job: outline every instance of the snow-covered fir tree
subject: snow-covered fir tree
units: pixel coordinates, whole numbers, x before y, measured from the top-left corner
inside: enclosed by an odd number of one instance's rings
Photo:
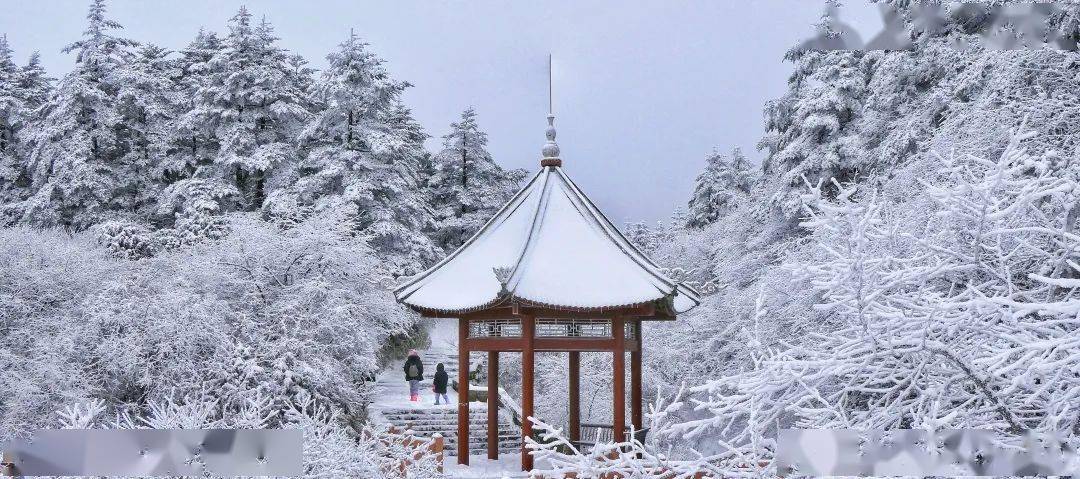
[[[13,61],[12,54],[6,36],[0,36],[0,206],[22,199],[17,191],[25,187],[19,185],[20,181],[25,182],[23,167],[18,151],[17,130],[18,119],[25,107],[24,100],[19,88],[20,70]],[[6,223],[0,215],[0,224]]]
[[[216,33],[200,28],[194,40],[179,52],[179,57],[176,62],[174,83],[184,107],[184,113],[176,122],[173,137],[173,147],[161,167],[163,171],[163,179],[166,185],[194,176],[197,168],[212,163],[210,146],[212,145],[213,131],[208,124],[200,121],[201,117],[194,113],[196,95],[209,81],[211,71],[210,62],[223,48],[221,40]]]
[[[40,119],[27,139],[32,145],[28,161],[29,170],[35,190],[34,196],[25,202],[21,221],[34,224],[83,228],[113,216],[133,213],[135,206],[121,182],[146,174],[144,170],[121,164],[114,160],[125,155],[127,146],[123,140],[123,117],[118,108],[119,74],[134,42],[114,35],[110,31],[121,28],[119,24],[107,18],[104,0],[94,0],[87,15],[88,25],[82,38],[65,48],[65,52],[75,52],[76,64],[74,70],[62,78],[55,93],[39,112]]]
[[[308,117],[303,89],[306,79],[296,77],[296,71],[289,68],[287,51],[278,46],[271,24],[265,19],[255,24],[250,13],[243,7],[229,21],[228,34],[222,41],[222,46],[206,64],[205,79],[195,93],[194,107],[183,121],[190,132],[207,132],[209,142],[206,146],[210,162],[205,171],[196,171],[192,178],[220,182],[219,189],[231,188],[237,190],[236,205],[222,205],[251,211],[260,208],[267,194],[280,185],[276,174],[285,163],[296,160],[295,138]]]
[[[52,89],[52,78],[48,77],[43,66],[41,65],[39,52],[33,51],[26,64],[19,70],[17,86],[21,93],[24,104],[24,114],[22,120],[27,123],[33,118],[36,110],[47,102]]]
[[[4,66],[4,78],[0,83],[0,103],[2,112],[0,122],[3,126],[4,148],[0,149],[0,225],[10,225],[18,221],[22,213],[22,203],[33,193],[31,177],[26,160],[32,143],[27,140],[38,118],[38,109],[49,100],[52,79],[47,77],[41,64],[39,52],[32,52],[27,64],[12,73],[11,67]],[[0,58],[5,58],[10,62],[10,51],[4,38],[4,46],[0,48]]]
[[[443,149],[435,156],[430,184],[438,227],[434,237],[440,246],[448,250],[456,248],[474,234],[517,189],[527,173],[523,170],[505,170],[497,164],[486,149],[487,135],[479,127],[475,110],[470,107],[463,112],[459,121],[451,124],[449,132],[443,136]]]
[[[19,69],[13,61],[12,54],[6,35],[2,35],[0,39],[0,154],[9,150],[14,150],[15,139],[14,132],[15,117],[18,111],[22,109],[22,101],[17,90]]]
[[[351,33],[327,58],[329,65],[311,89],[319,109],[300,136],[303,158],[289,175],[296,178],[292,184],[271,194],[262,210],[272,217],[286,217],[332,209],[347,209],[350,213],[357,233],[388,261],[392,274],[415,274],[442,252],[421,232],[433,229],[433,219],[420,186],[419,170],[426,153],[423,148],[425,136],[399,100],[408,83],[392,79],[382,63],[355,34]]]
[[[715,149],[706,159],[706,169],[696,178],[694,191],[688,205],[688,219],[685,223],[692,227],[702,227],[715,221],[732,208],[735,201],[749,193],[754,180],[749,162],[739,147],[735,147],[729,159]]]
[[[162,166],[172,145],[176,120],[182,114],[184,103],[174,83],[174,62],[167,58],[170,52],[158,46],[149,44],[143,46],[128,59],[118,73],[117,107],[123,129],[121,141],[125,142],[124,153],[117,161],[131,170],[141,172],[138,176],[117,179],[117,183],[131,196],[129,202],[140,218],[147,217],[156,205],[162,180],[166,174]]]

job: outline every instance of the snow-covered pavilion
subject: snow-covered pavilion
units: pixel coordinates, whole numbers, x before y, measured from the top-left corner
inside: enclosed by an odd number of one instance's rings
[[[532,436],[534,373],[535,352],[567,352],[569,357],[569,439],[580,440],[580,352],[613,352],[613,437],[617,441],[625,440],[625,353],[630,352],[631,378],[631,424],[636,431],[642,429],[642,321],[670,320],[700,303],[696,291],[667,277],[662,270],[627,239],[564,172],[555,138],[554,115],[549,115],[540,171],[469,240],[433,267],[407,280],[395,289],[397,300],[426,316],[459,318],[458,437],[469,437],[469,352],[488,351],[488,423],[497,425],[499,352],[522,353],[522,436]],[[489,427],[488,458],[498,459],[498,429]],[[468,440],[457,442],[459,464],[469,464]],[[532,469],[532,456],[522,450],[522,469]]]

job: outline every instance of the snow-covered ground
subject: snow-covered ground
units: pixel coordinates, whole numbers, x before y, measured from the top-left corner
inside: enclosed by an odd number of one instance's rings
[[[527,473],[520,470],[521,454],[501,454],[498,460],[492,461],[483,456],[470,456],[470,462],[469,466],[458,465],[456,459],[452,458],[445,463],[445,471],[450,477],[476,479],[501,478],[505,477],[510,478],[529,477]]]

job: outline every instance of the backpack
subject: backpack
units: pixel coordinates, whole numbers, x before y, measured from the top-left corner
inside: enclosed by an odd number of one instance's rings
[[[408,376],[412,377],[416,377],[419,376],[419,371],[415,363],[414,364],[410,364],[408,370]]]

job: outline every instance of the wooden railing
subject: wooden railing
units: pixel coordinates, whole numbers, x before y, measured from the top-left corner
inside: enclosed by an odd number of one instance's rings
[[[594,446],[598,443],[606,443],[614,441],[614,429],[613,425],[607,424],[583,423],[580,426],[580,432],[579,436],[582,440],[573,441],[574,446],[580,449],[586,446]],[[632,438],[639,443],[644,444],[649,429],[645,428],[637,430],[633,430],[629,426],[624,429],[629,437],[632,433]]]
[[[438,472],[442,473],[444,470],[444,460],[445,438],[440,434],[436,434],[430,438],[419,437],[400,430],[393,426],[390,426],[387,431],[390,436],[400,436],[403,445],[408,448],[417,450],[412,457],[413,462],[419,460],[427,453],[434,453],[437,463]],[[404,474],[409,464],[407,460],[398,465],[399,473]]]
[[[6,452],[0,452],[0,476],[15,476],[15,470],[14,459],[10,453]]]

